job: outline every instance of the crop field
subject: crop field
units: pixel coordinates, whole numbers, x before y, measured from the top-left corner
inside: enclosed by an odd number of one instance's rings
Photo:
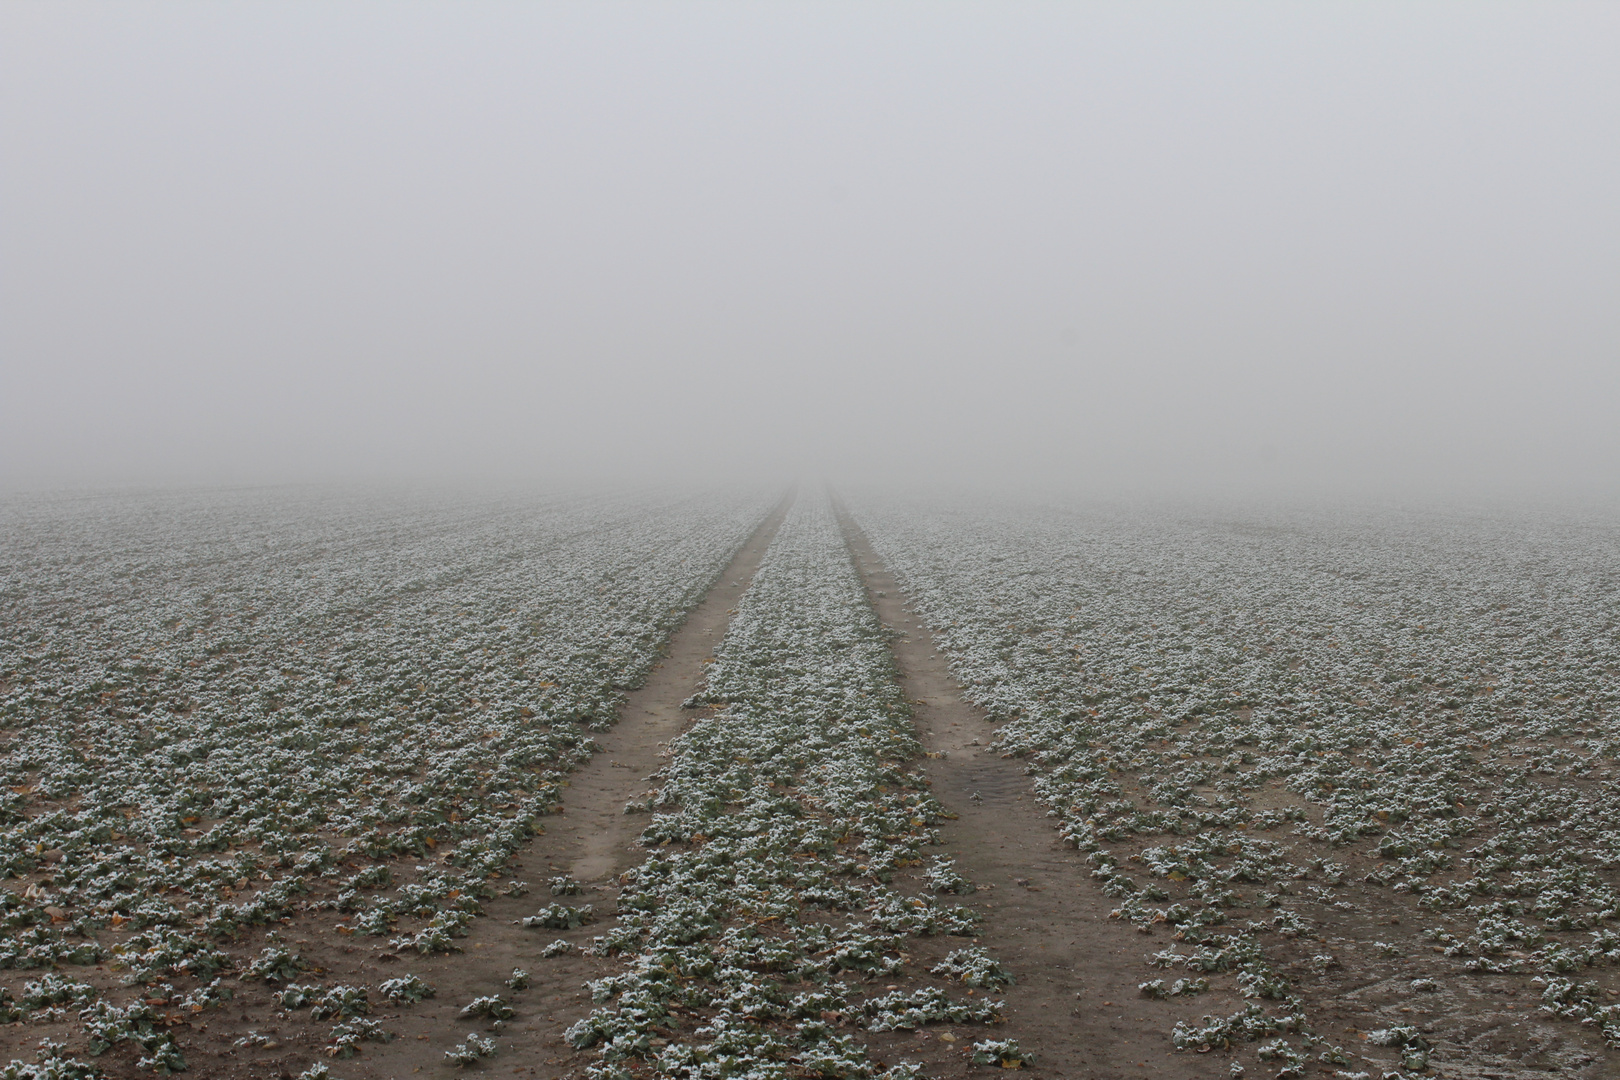
[[[343,986],[318,978],[322,951],[350,938],[382,937],[403,955],[451,951],[500,881],[507,860],[557,805],[562,775],[591,752],[591,732],[606,728],[622,692],[645,674],[671,628],[703,593],[769,507],[766,498],[589,498],[501,504],[324,500],[247,496],[11,503],[0,521],[0,701],[4,893],[0,965],[18,977],[0,993],[0,1011],[41,1048],[39,1076],[97,1071],[155,1074],[186,1069],[185,1035],[222,1008],[300,1007],[331,1030],[326,1049],[336,1058],[387,1034],[368,1015],[375,1007],[425,992],[406,975],[379,986]],[[314,945],[301,951],[277,931],[293,923]]]
[[[1168,1031],[1175,1046],[1201,1052],[1250,1044],[1269,1072],[1352,1075],[1613,1075],[1620,1066],[1620,787],[1615,768],[1620,698],[1620,532],[1613,521],[1543,515],[1308,514],[1207,518],[929,505],[857,507],[862,523],[935,636],[969,698],[1000,724],[994,748],[1018,757],[1096,886],[1118,901],[1113,917],[1142,933],[1142,993],[1161,999],[1236,990],[1247,1004]]]
[[[806,487],[780,517],[774,493],[433,499],[263,493],[12,501],[0,507],[1,1012],[11,1044],[3,1078],[191,1075],[371,1078],[475,1072],[616,1080],[898,1078],[1026,1069],[1036,1076],[1602,1077],[1620,1070],[1620,528],[1608,518],[1546,513],[1104,510],[1058,505],[834,498]],[[626,704],[678,647],[701,650],[674,736],[654,745]],[[610,800],[635,852],[595,877],[559,828],[588,796]],[[723,581],[741,591],[721,633],[692,645],[688,617]],[[1072,986],[1033,959],[1050,945],[1094,957]],[[936,658],[956,681],[920,700],[920,665]],[[757,570],[734,569],[757,543]]]

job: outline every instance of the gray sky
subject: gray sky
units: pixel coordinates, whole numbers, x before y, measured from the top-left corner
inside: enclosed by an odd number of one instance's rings
[[[0,486],[430,476],[681,475],[819,470],[836,476],[1119,486],[1616,489],[1620,475],[1620,4],[295,4],[10,3],[0,13]]]

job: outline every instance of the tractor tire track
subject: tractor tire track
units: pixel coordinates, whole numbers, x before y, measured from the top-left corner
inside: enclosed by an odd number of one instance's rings
[[[504,1075],[559,1077],[580,1074],[592,1056],[575,1052],[562,1037],[564,1030],[592,1009],[582,983],[618,969],[619,961],[582,955],[581,949],[611,924],[618,875],[647,857],[636,842],[648,818],[624,813],[625,804],[649,791],[648,777],[663,766],[665,746],[703,713],[683,709],[682,704],[703,686],[705,668],[797,493],[791,490],[763,521],[667,643],[664,656],[640,687],[628,692],[614,726],[594,738],[601,749],[570,775],[560,811],[525,851],[513,875],[528,882],[532,891],[525,897],[501,896],[484,904],[487,916],[475,922],[459,956],[398,957],[377,978],[410,971],[437,985],[437,996],[382,1021],[402,1037],[342,1066],[343,1075],[361,1080],[454,1073],[444,1054],[474,1030],[498,1040],[499,1050],[486,1066]],[[555,901],[574,906],[592,904],[598,920],[569,931],[525,930],[518,920]],[[486,1020],[460,1020],[460,1007],[483,995],[501,995],[518,1013],[497,1030]],[[581,883],[581,895],[551,897],[547,880],[566,874]],[[530,972],[529,988],[515,992],[504,983],[516,967]],[[560,938],[574,946],[566,955],[544,958],[540,950]]]
[[[1184,1003],[1154,1001],[1140,996],[1144,954],[1164,946],[1108,916],[1118,905],[1092,883],[1078,854],[1061,840],[1019,762],[987,749],[995,731],[981,712],[966,703],[944,657],[939,655],[927,630],[905,604],[895,579],[841,503],[838,513],[851,554],[879,619],[894,632],[894,661],[929,759],[918,763],[940,801],[960,817],[939,830],[960,871],[979,887],[963,901],[983,914],[980,940],[1019,981],[1004,991],[1006,1022],[987,1034],[993,1038],[1013,1038],[1036,1055],[1032,1075],[1070,1078],[1213,1078],[1226,1075],[1225,1056],[1200,1057],[1172,1050],[1168,1034],[1175,1021],[1242,1008],[1241,998],[1213,992]],[[925,1054],[931,1072],[950,1076],[979,1072],[959,1049],[953,1054]]]

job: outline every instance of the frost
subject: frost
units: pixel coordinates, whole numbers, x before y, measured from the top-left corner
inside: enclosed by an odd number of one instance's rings
[[[884,1031],[915,1028],[931,1023],[991,1023],[999,1018],[1000,1003],[984,999],[967,1002],[953,1000],[941,989],[928,987],[908,993],[898,991],[865,1002],[861,1011],[869,1030]]]
[[[481,1036],[476,1033],[470,1033],[464,1041],[445,1053],[444,1058],[449,1063],[462,1068],[476,1064],[482,1059],[493,1056],[496,1051],[496,1044],[493,1039]]]
[[[527,928],[569,929],[578,927],[594,919],[592,905],[577,907],[554,903],[540,910],[537,915],[523,918],[522,925]]]
[[[379,993],[391,1002],[397,1004],[413,1004],[435,996],[435,987],[413,974],[408,973],[404,976],[383,981],[378,987]]]
[[[459,1016],[463,1019],[486,1017],[492,1020],[501,1021],[512,1018],[516,1013],[498,994],[476,998],[461,1010]]]
[[[973,947],[952,951],[937,965],[931,969],[931,973],[953,979],[975,988],[999,989],[1016,981],[1001,965],[982,948]]]
[[[1022,1050],[1015,1039],[987,1040],[972,1044],[972,1061],[976,1064],[998,1066],[1005,1069],[1016,1069],[1033,1063],[1033,1057]]]
[[[365,1019],[353,1018],[335,1026],[330,1033],[330,1040],[325,1050],[328,1056],[340,1058],[350,1057],[358,1053],[360,1043],[367,1041],[386,1043],[393,1039],[394,1035],[386,1030],[377,1022]]]
[[[269,983],[288,981],[307,969],[309,965],[300,957],[281,946],[271,946],[264,949],[259,957],[248,966],[246,975],[260,978]]]

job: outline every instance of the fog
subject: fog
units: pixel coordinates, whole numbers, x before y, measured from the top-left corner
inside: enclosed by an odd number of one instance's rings
[[[829,476],[835,480],[1161,491],[1615,492],[1620,482],[1620,4],[1488,4],[81,4],[11,2],[0,8],[0,488],[306,481]]]

